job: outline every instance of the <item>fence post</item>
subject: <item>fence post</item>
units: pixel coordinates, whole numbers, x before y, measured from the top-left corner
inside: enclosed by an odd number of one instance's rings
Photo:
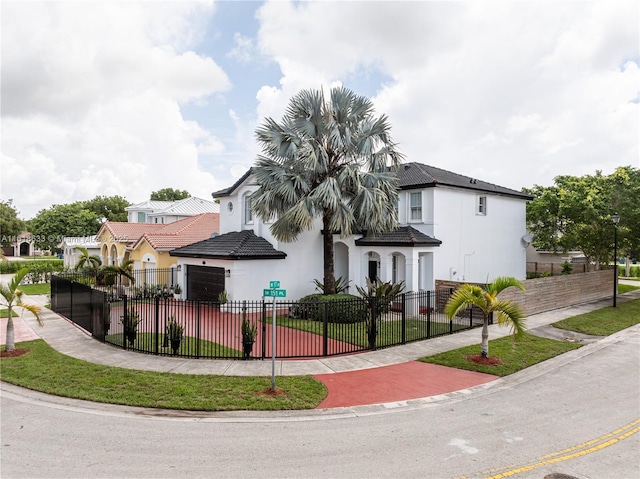
[[[432,305],[431,296],[431,291],[427,291],[427,339],[430,339],[431,335],[430,336],[431,324],[431,308],[432,310],[431,303]]]
[[[402,344],[406,344],[406,293],[402,293],[401,298],[401,328],[402,326],[401,340]],[[414,301],[416,298],[418,302],[417,308],[418,306],[418,315],[419,313],[420,306],[419,303],[419,297],[417,298],[414,297]]]
[[[159,333],[160,335],[159,328],[159,299],[157,296],[155,299],[155,306],[154,310],[155,316],[154,320],[155,326],[155,339],[154,344],[155,354],[158,355],[159,353]],[[165,338],[166,336],[166,330],[165,332]]]
[[[323,351],[323,356],[327,356],[328,354],[328,302],[323,302],[323,316],[323,341],[322,345]]]
[[[470,330],[473,326],[473,308],[474,307],[470,308],[469,323],[469,328]]]
[[[261,320],[262,324],[262,336],[261,347],[262,351],[261,352],[261,358],[264,360],[266,357],[266,304],[263,297],[262,301],[262,310],[261,312],[262,316]]]
[[[127,315],[128,315],[127,308],[127,296],[126,294],[122,296],[123,304],[123,349],[127,350],[127,341],[126,333]]]

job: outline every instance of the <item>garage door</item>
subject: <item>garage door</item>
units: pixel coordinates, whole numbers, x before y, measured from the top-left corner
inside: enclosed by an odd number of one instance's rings
[[[212,300],[217,301],[219,293],[225,290],[225,273],[224,268],[189,265],[187,268],[187,299],[194,300]]]

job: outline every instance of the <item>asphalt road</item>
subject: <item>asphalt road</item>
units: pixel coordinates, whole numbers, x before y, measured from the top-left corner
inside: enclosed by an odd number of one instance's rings
[[[557,472],[578,478],[633,479],[640,477],[640,363],[640,327],[635,327],[491,384],[441,397],[385,406],[285,413],[181,414],[102,405],[50,397],[3,384],[1,403],[1,444],[0,473],[2,478],[193,478],[210,477],[375,478],[379,477],[454,478],[498,477],[541,478]]]

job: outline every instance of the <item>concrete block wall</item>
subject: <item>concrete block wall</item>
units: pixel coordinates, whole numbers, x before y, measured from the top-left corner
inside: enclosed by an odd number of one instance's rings
[[[527,293],[522,292],[516,288],[510,288],[502,292],[499,297],[502,299],[515,301],[521,306],[526,316],[574,305],[604,299],[613,295],[613,270],[601,270],[592,272],[532,279],[523,281]],[[436,280],[436,290],[455,288],[464,283],[454,281]]]

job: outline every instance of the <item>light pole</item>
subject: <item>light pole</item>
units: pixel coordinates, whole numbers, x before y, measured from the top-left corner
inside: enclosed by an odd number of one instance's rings
[[[620,220],[620,215],[614,214],[612,218],[614,225],[614,266],[613,271],[614,269],[613,288],[613,307],[616,307],[617,293],[617,279],[618,275],[617,256],[617,227]]]

